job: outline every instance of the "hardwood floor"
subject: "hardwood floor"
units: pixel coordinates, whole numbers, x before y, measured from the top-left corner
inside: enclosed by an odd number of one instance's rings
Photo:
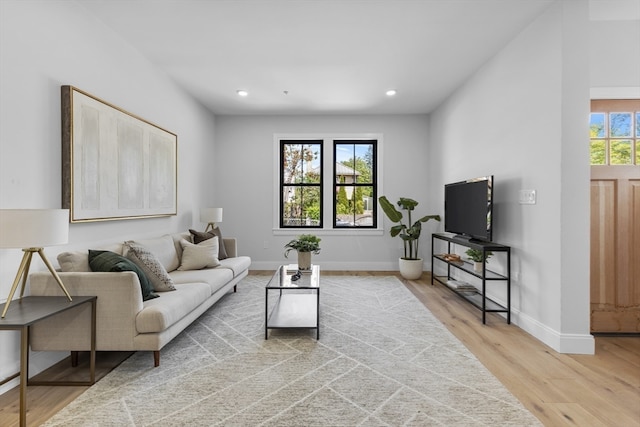
[[[545,426],[640,426],[640,337],[597,336],[595,355],[573,355],[559,354],[515,326],[506,324],[503,318],[489,313],[486,325],[482,325],[480,312],[441,285],[431,286],[429,274],[425,274],[422,279],[415,281],[401,280],[417,297]],[[87,387],[56,387],[34,386],[28,388],[28,426],[37,426],[45,421],[84,391]],[[0,427],[18,426],[18,389],[16,388],[0,396]],[[129,353],[99,352],[96,378],[102,377],[127,357]],[[74,373],[66,359],[41,375],[61,377]],[[324,275],[397,275],[396,272],[323,272]],[[253,275],[269,275],[273,272],[253,271]]]

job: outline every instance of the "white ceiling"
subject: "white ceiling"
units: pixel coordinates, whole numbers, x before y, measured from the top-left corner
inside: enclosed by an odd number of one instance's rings
[[[183,0],[131,0],[127,1],[87,0],[77,2],[101,20],[214,113],[219,114],[396,114],[429,113],[476,70],[555,1],[551,0]],[[395,97],[387,97],[384,92],[392,87],[399,92]],[[249,97],[241,98],[236,93],[239,88],[249,91]]]

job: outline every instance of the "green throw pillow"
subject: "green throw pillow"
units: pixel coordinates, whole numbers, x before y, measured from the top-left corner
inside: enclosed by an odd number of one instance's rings
[[[144,301],[155,298],[159,296],[153,292],[154,288],[143,271],[134,263],[126,258],[114,252],[101,250],[89,250],[89,265],[92,271],[97,272],[114,272],[131,271],[136,273],[140,282],[143,300]]]

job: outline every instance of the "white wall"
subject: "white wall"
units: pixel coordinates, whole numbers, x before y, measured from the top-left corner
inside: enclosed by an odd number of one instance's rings
[[[512,300],[515,323],[558,351],[584,353],[593,352],[593,339],[589,333],[589,221],[589,179],[587,118],[589,109],[588,98],[587,12],[585,4],[561,1],[548,10],[483,67],[462,87],[430,116],[431,194],[441,193],[445,183],[492,173],[495,178],[494,240],[513,247],[512,272],[514,278]],[[538,202],[534,205],[519,205],[518,198],[519,189],[536,189]],[[507,298],[501,289],[490,291],[503,302]],[[493,268],[504,268],[504,261],[495,258]]]
[[[279,196],[273,177],[278,175],[273,134],[327,134],[379,133],[383,135],[383,145],[379,154],[383,164],[382,192],[395,202],[401,196],[413,198],[421,203],[417,212],[423,215],[430,213],[428,202],[434,195],[427,191],[429,161],[427,150],[427,115],[404,115],[400,116],[216,116],[216,146],[215,181],[219,188],[219,200],[225,209],[223,231],[229,226],[236,230],[242,253],[252,256],[252,269],[272,269],[286,261],[283,256],[284,244],[300,231],[286,235],[275,235],[273,228],[273,212]],[[326,270],[397,270],[397,260],[401,253],[401,241],[384,233],[350,233],[343,231],[316,232],[322,239],[322,252],[314,257]],[[419,255],[429,262],[429,234],[439,228],[439,223],[431,221],[425,226]],[[385,226],[388,231],[389,224],[385,217]]]
[[[0,5],[0,184],[0,208],[61,208],[61,140],[60,85],[73,85],[175,133],[178,137],[178,217],[79,224],[70,224],[70,241],[68,246],[45,248],[47,255],[53,262],[59,252],[87,242],[112,241],[132,237],[157,234],[159,230],[184,230],[194,225],[201,227],[193,213],[202,205],[212,205],[216,200],[212,183],[214,173],[209,166],[213,160],[214,117],[180,90],[163,74],[158,71],[120,38],[86,12],[78,3],[65,1],[19,1],[1,0]],[[1,331],[0,336],[0,380],[19,370],[18,333]],[[0,302],[4,302],[17,270],[22,252],[18,250],[0,250]],[[48,366],[61,354],[39,353],[32,358],[31,366],[32,374]],[[15,380],[0,388],[0,393],[17,385]],[[38,260],[32,264],[32,270],[44,269],[44,265]]]

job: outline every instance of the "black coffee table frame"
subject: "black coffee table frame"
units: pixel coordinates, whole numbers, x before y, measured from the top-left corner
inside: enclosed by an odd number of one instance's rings
[[[265,288],[265,339],[268,339],[268,329],[316,329],[316,339],[319,339],[320,285],[320,273],[319,266],[313,265],[310,273],[303,273],[298,280],[292,280],[293,274],[287,274],[297,271],[296,265],[285,265],[279,267]],[[274,290],[279,292],[275,305],[269,311],[269,293]]]

